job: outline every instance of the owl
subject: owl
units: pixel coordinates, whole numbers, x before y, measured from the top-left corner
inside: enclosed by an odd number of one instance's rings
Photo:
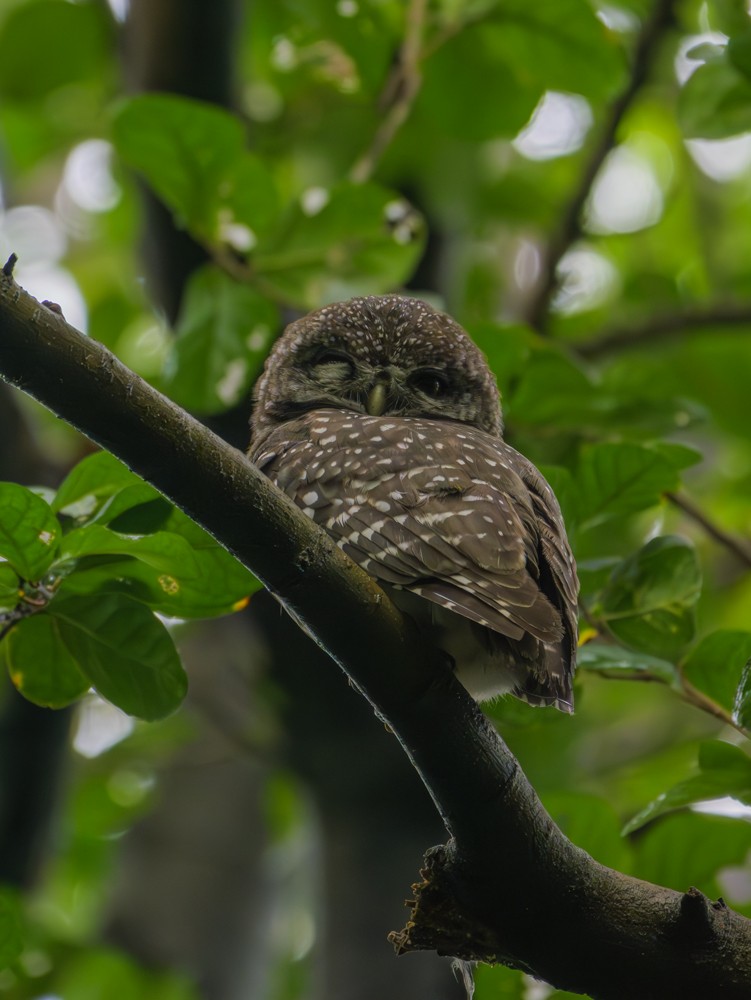
[[[422,301],[399,296],[373,296],[326,306],[291,324],[273,348],[256,388],[249,458],[311,518],[328,532],[338,546],[380,584],[399,608],[414,619],[426,638],[450,657],[458,680],[477,701],[509,692],[533,705],[552,705],[569,712],[573,710],[572,684],[577,636],[577,574],[558,504],[550,487],[533,464],[504,442],[499,392],[484,356],[456,321]]]

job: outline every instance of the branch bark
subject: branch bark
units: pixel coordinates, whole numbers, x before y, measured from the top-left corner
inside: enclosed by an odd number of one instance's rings
[[[423,646],[410,622],[402,617],[376,585],[239,453],[123,367],[108,351],[68,325],[60,315],[36,302],[5,274],[0,277],[0,374],[119,457],[200,523],[252,570],[341,666],[397,736],[424,781],[451,836],[449,844],[430,853],[412,919],[395,940],[399,950],[432,949],[466,959],[497,961],[528,971],[562,988],[606,999],[722,996],[726,1000],[748,998],[751,979],[751,922],[693,889],[684,894],[646,883],[601,866],[565,838],[551,820],[505,744],[436,653]]]

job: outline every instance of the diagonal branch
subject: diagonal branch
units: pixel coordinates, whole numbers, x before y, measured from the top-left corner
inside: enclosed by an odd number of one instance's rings
[[[605,331],[593,339],[577,345],[576,350],[580,356],[589,359],[597,359],[619,352],[654,344],[682,339],[686,334],[706,332],[718,327],[730,328],[742,333],[751,327],[751,303],[718,303],[705,307],[645,317],[642,321],[630,326],[619,326]]]
[[[567,840],[546,813],[516,761],[481,711],[375,584],[245,458],[125,368],[113,355],[21,290],[7,274],[0,277],[0,374],[115,454],[186,511],[256,573],[347,673],[396,735],[426,784],[451,836],[450,844],[431,853],[412,919],[395,941],[399,950],[434,949],[463,958],[496,961],[524,969],[560,987],[609,1000],[656,1000],[665,996],[747,998],[751,972],[751,922],[692,889],[683,894],[646,883],[601,866]]]
[[[571,198],[562,211],[557,229],[550,238],[537,291],[528,307],[527,320],[532,327],[541,332],[547,328],[550,304],[558,286],[557,270],[562,257],[582,233],[582,213],[594,182],[608,154],[615,146],[619,127],[635,98],[649,77],[654,61],[665,33],[672,24],[675,0],[655,0],[652,12],[644,22],[634,52],[630,77],[625,88],[610,108],[596,143],[585,160],[579,180]]]
[[[713,521],[684,493],[670,491],[665,493],[665,497],[670,503],[684,512],[688,517],[699,525],[707,535],[723,546],[748,568],[751,569],[751,541],[729,532]]]
[[[350,179],[357,183],[363,183],[371,178],[383,154],[408,118],[422,82],[420,66],[423,55],[422,47],[428,0],[411,0],[407,9],[404,40],[395,65],[387,80],[380,102],[385,109],[384,116],[374,135],[369,147],[351,169]]]

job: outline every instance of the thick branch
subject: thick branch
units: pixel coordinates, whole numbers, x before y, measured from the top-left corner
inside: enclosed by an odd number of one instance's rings
[[[419,909],[398,942],[400,949],[434,948],[463,957],[497,960],[527,970],[561,987],[603,998],[748,997],[751,978],[751,922],[717,904],[645,883],[602,867],[566,840],[547,815],[512,755],[471,699],[376,586],[244,458],[122,366],[107,350],[79,333],[4,276],[0,278],[0,374],[109,449],[178,504],[250,567],[316,637],[387,721],[422,776],[453,839],[431,861],[426,882],[435,889],[433,901],[421,890]]]
[[[549,307],[558,285],[557,268],[563,256],[582,233],[582,213],[594,182],[608,154],[616,144],[617,133],[626,113],[649,76],[657,51],[665,33],[672,23],[675,0],[655,0],[653,11],[644,23],[635,48],[629,80],[623,91],[610,107],[596,143],[586,159],[576,187],[568,203],[562,211],[558,228],[551,238],[546,252],[543,270],[538,289],[528,309],[528,323],[536,329],[543,332],[547,324]]]

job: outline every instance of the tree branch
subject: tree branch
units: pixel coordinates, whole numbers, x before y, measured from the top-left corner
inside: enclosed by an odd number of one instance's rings
[[[748,568],[751,568],[751,544],[748,540],[732,534],[714,522],[687,496],[679,492],[668,491],[664,494],[668,501],[681,510],[701,527],[705,533],[729,551]]]
[[[625,351],[653,343],[681,339],[686,333],[710,330],[715,327],[751,327],[751,303],[717,303],[708,307],[648,317],[632,326],[615,327],[602,333],[594,339],[575,346],[576,351],[582,358],[597,359],[621,351]]]
[[[624,90],[611,106],[596,143],[585,160],[579,181],[569,202],[563,209],[558,227],[550,239],[544,261],[539,285],[527,311],[527,322],[537,330],[543,333],[547,325],[550,304],[558,285],[557,268],[563,256],[582,233],[582,213],[594,182],[608,154],[615,145],[619,127],[636,96],[648,78],[662,39],[667,29],[672,25],[675,0],[656,0],[651,14],[644,22],[634,52],[630,77]]]
[[[427,9],[427,0],[410,0],[406,15],[405,37],[395,65],[386,83],[380,102],[386,111],[369,147],[351,169],[350,179],[357,183],[363,183],[371,178],[383,154],[409,116],[414,101],[419,91],[422,80],[420,68],[425,20]]]
[[[418,908],[397,942],[400,950],[435,949],[464,958],[498,961],[530,972],[560,987],[610,1000],[722,996],[727,1000],[747,998],[751,976],[751,921],[690,891],[686,895],[646,883],[601,866],[569,842],[551,820],[505,744],[436,653],[426,649],[410,622],[402,617],[376,585],[246,459],[124,367],[114,356],[21,290],[9,276],[0,276],[0,374],[123,460],[189,514],[255,572],[346,672],[397,736],[429,790],[453,840],[429,856],[425,885],[418,890]]]

